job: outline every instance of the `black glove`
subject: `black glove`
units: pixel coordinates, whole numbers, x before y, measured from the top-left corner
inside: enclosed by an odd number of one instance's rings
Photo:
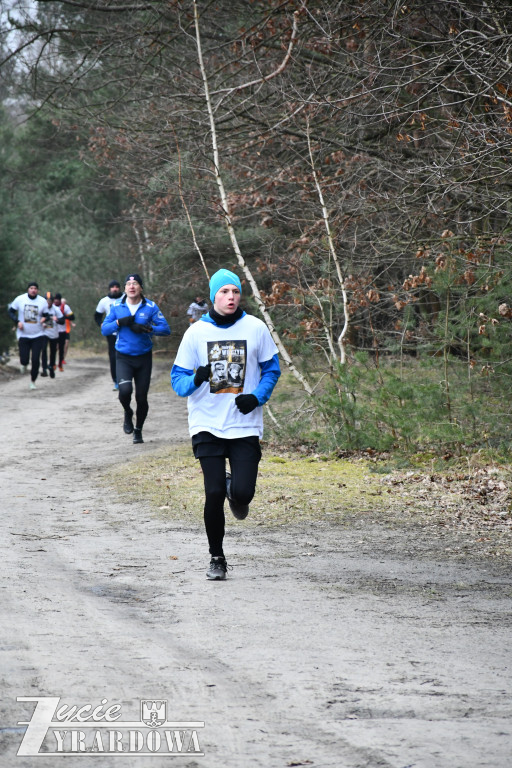
[[[134,318],[130,313],[128,316],[124,316],[120,318],[117,319],[118,326],[121,327],[125,326],[127,327],[131,326],[134,322]]]
[[[207,365],[198,367],[195,374],[194,379],[194,384],[198,387],[203,383],[209,380],[211,372],[211,365],[209,362]]]
[[[147,333],[152,332],[153,328],[152,325],[148,324],[141,324],[134,322],[131,326],[131,330],[134,332],[138,334],[143,333]]]
[[[235,399],[235,403],[237,407],[244,415],[248,414],[254,410],[255,408],[259,406],[259,402],[256,396],[252,394],[240,394]]]

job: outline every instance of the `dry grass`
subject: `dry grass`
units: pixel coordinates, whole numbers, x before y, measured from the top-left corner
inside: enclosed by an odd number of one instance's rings
[[[507,559],[512,555],[512,511],[510,491],[510,474],[506,471],[480,470],[473,475],[455,476],[451,473],[405,472],[393,471],[384,476],[375,471],[375,463],[362,457],[344,460],[294,454],[275,455],[268,446],[261,461],[256,495],[245,525],[273,527],[294,523],[324,522],[336,525],[350,524],[356,519],[403,529],[420,530],[430,538],[435,548],[438,537],[449,531],[459,538],[461,551],[465,556],[470,552],[488,557]],[[188,442],[171,446],[157,454],[147,455],[130,463],[130,488],[125,499],[139,499],[149,504],[155,514],[169,522],[201,524],[204,499],[202,473]],[[104,482],[117,490],[126,481],[126,466],[113,466],[104,476]],[[235,523],[228,513],[226,520],[228,526]]]
[[[378,478],[372,475],[364,461],[328,461],[318,457],[273,456],[264,454],[260,467],[256,496],[251,506],[250,524],[263,524],[280,525],[294,521],[325,520],[340,522],[345,515],[374,511],[384,506]],[[201,519],[204,500],[202,475],[199,463],[194,460],[189,443],[171,446],[161,453],[130,462],[130,495],[135,495],[147,501],[160,515],[171,520]],[[105,481],[117,488],[126,475],[126,467],[112,467]]]

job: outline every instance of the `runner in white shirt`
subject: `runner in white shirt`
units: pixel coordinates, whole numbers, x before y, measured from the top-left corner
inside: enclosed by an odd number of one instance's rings
[[[63,365],[67,363],[65,359],[67,352],[67,347],[69,343],[69,339],[70,335],[68,325],[71,326],[71,321],[75,319],[74,313],[61,295],[60,293],[56,293],[54,299],[54,306],[57,306],[63,314],[67,322],[63,325],[59,325],[58,348],[58,368],[60,372],[64,371]]]
[[[263,434],[262,406],[270,397],[280,374],[277,348],[266,325],[256,317],[247,314],[240,309],[241,284],[237,274],[222,268],[210,279],[210,298],[214,307],[186,330],[179,348],[171,373],[172,386],[178,395],[188,398],[189,429],[195,457],[200,461],[204,479],[205,494],[204,517],[211,558],[207,578],[213,580],[226,579],[227,565],[223,549],[225,527],[224,502],[226,498],[235,517],[242,521],[249,512],[249,505],[254,495],[261,450],[259,441]],[[225,459],[230,463],[230,472],[226,472]]]
[[[122,296],[120,283],[116,280],[112,280],[108,286],[108,294],[99,301],[95,311],[94,318],[100,329],[104,318],[109,314],[112,304]],[[111,376],[114,384],[113,390],[118,390],[118,386],[116,370],[116,352],[115,345],[117,337],[117,331],[105,337],[107,338]]]
[[[38,282],[30,282],[27,287],[27,292],[16,297],[8,308],[8,313],[15,323],[19,350],[20,364],[20,372],[25,374],[31,358],[31,380],[29,385],[30,389],[36,389],[36,381],[39,370],[41,352],[44,340],[43,328],[42,324],[47,313],[48,306],[46,300],[38,295]]]
[[[47,377],[49,375],[53,380],[55,377],[56,360],[59,332],[59,327],[65,323],[65,319],[59,308],[53,304],[54,298],[50,292],[47,292],[48,313],[43,324],[44,339],[42,349],[41,362],[42,370],[41,377]],[[47,351],[49,346],[49,362]]]
[[[189,315],[189,322],[192,323],[197,322],[201,317],[204,314],[208,311],[208,303],[204,300],[202,296],[197,296],[193,302],[189,306],[187,312],[188,317]]]

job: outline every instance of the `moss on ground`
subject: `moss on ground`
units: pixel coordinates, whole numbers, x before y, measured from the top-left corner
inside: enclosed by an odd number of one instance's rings
[[[267,445],[260,466],[256,495],[244,525],[273,527],[293,523],[323,522],[338,525],[350,525],[357,518],[393,527],[420,529],[430,537],[434,546],[439,537],[450,531],[459,536],[463,554],[467,556],[468,549],[484,556],[507,558],[512,554],[512,511],[508,473],[494,468],[479,469],[470,474],[419,472],[393,470],[385,476],[376,471],[375,461],[365,458],[333,459],[323,456],[279,453]],[[103,482],[130,501],[140,500],[149,504],[154,514],[167,522],[202,524],[202,513],[204,500],[202,472],[188,441],[130,461],[130,486],[126,487],[126,464],[113,466],[103,475]],[[237,523],[228,512],[225,519],[228,526]]]
[[[346,514],[371,512],[383,506],[382,492],[377,478],[372,475],[365,461],[326,460],[322,457],[271,455],[265,452],[261,462],[255,499],[251,505],[250,524],[257,525],[261,523],[279,525],[294,521],[321,520],[340,523]],[[186,443],[171,446],[161,453],[130,461],[130,482],[129,495],[144,499],[163,517],[170,520],[201,520],[204,500],[202,472],[199,464],[192,455],[190,445]],[[126,482],[126,466],[112,467],[104,481],[121,490]]]

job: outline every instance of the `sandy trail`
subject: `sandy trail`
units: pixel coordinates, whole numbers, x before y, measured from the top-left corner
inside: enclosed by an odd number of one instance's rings
[[[27,377],[16,376],[0,386],[2,457],[0,461],[2,514],[0,671],[2,684],[1,766],[49,768],[61,763],[53,755],[15,756],[34,705],[16,697],[60,697],[61,704],[120,703],[124,721],[139,721],[141,700],[167,701],[167,721],[205,722],[197,734],[202,754],[123,753],[132,768],[178,765],[188,768],[281,768],[300,765],[327,768],[394,768],[508,768],[512,751],[512,646],[510,642],[512,578],[509,570],[490,562],[460,563],[432,550],[422,536],[363,522],[344,528],[321,523],[287,528],[228,528],[230,560],[234,567],[225,583],[209,583],[205,577],[207,559],[204,530],[196,524],[188,526],[164,520],[143,504],[122,502],[99,483],[97,471],[111,464],[126,464],[126,486],[129,490],[131,459],[187,437],[185,402],[168,393],[151,392],[144,446],[134,446],[122,432],[120,410],[103,357],[72,360],[55,381],[38,379],[38,391],[29,392]],[[121,755],[65,754],[65,766],[99,765],[103,768],[120,765]],[[42,749],[54,753],[57,743],[49,731]]]

